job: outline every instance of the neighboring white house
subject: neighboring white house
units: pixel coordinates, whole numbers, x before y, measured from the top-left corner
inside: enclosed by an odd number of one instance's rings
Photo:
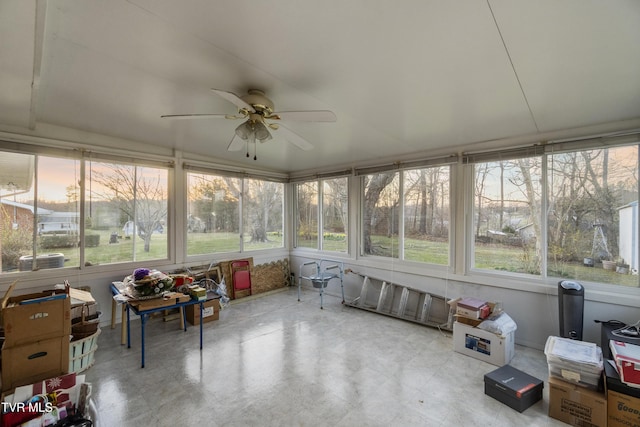
[[[49,233],[62,234],[73,234],[79,232],[79,212],[59,212],[51,211],[48,213],[38,215],[38,232],[41,234]]]

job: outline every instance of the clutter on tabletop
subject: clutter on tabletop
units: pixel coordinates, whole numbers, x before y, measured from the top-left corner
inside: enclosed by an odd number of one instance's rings
[[[188,293],[189,286],[194,282],[194,278],[186,274],[170,274],[174,282],[174,286],[175,290],[184,293]]]
[[[195,284],[190,286],[189,287],[189,294],[193,300],[201,301],[205,301],[207,298],[207,290],[199,285]]]
[[[113,282],[119,292],[113,299],[119,303],[124,303],[131,300],[142,300],[158,298],[172,298],[175,292],[189,295],[193,300],[204,301],[214,298],[219,298],[221,308],[227,306],[230,300],[226,292],[226,285],[223,277],[219,283],[207,276],[197,281],[192,274],[178,273],[164,273],[154,269],[142,268],[136,268],[131,275],[125,277],[122,282]]]
[[[174,286],[174,281],[172,277],[155,269],[137,268],[132,275],[125,277],[123,281],[125,293],[130,297],[138,299],[158,298],[163,296],[166,292],[170,292]]]
[[[34,426],[57,425],[61,422],[76,421],[89,418],[89,404],[91,392],[91,383],[85,382],[85,376],[74,373],[70,373],[28,385],[16,387],[12,394],[5,395],[2,401],[2,425],[6,427],[21,426]]]

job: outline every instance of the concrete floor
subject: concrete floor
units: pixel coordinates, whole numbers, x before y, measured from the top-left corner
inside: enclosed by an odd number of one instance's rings
[[[93,384],[93,399],[98,412],[97,426],[319,426],[564,426],[561,422],[548,417],[548,369],[544,352],[518,346],[511,365],[545,381],[543,400],[520,413],[484,394],[483,375],[498,367],[455,352],[450,333],[341,305],[339,298],[325,295],[325,309],[320,311],[318,292],[303,289],[302,302],[297,302],[296,287],[281,292],[232,304],[220,312],[220,320],[204,325],[204,348],[200,352],[198,327],[189,327],[186,332],[179,329],[178,321],[150,320],[146,327],[146,368],[140,368],[140,322],[132,322],[132,348],[120,345],[120,329],[102,328],[95,365],[85,372],[87,380]]]

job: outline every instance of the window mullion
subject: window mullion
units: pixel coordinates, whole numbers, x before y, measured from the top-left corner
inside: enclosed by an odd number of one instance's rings
[[[324,183],[321,179],[317,181],[318,191],[317,189],[318,196],[317,200],[318,212],[317,211],[318,219],[318,250],[323,250],[324,226],[324,209],[323,205],[324,197]]]
[[[404,220],[405,216],[404,215],[405,200],[404,187],[404,172],[399,172],[399,183],[398,196],[400,200],[398,211],[398,260],[404,260],[404,231],[405,227]]]

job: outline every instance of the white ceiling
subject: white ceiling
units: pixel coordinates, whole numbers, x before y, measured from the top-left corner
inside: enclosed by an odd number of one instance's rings
[[[5,136],[16,133],[127,146],[127,140],[144,143],[160,153],[175,149],[193,157],[211,156],[232,164],[294,174],[392,162],[495,145],[500,146],[544,139],[640,127],[640,0],[377,0],[236,0],[232,1],[190,0],[0,0],[0,129]],[[263,89],[279,111],[329,109],[337,114],[337,123],[289,123],[288,127],[308,139],[316,148],[306,152],[279,138],[259,145],[257,161],[226,149],[239,122],[230,120],[161,120],[163,114],[210,113],[236,113],[236,107],[209,91],[211,87],[244,95],[249,88]]]

